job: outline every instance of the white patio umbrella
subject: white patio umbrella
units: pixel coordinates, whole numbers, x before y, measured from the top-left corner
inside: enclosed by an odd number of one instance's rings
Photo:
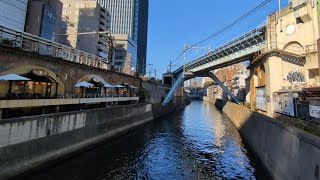
[[[117,94],[119,95],[120,94],[119,91],[120,88],[124,88],[126,87],[121,85],[117,85],[112,87],[117,88]]]
[[[103,87],[107,88],[111,88],[115,87],[107,83],[103,85],[105,86]],[[110,92],[109,91],[109,93],[110,93]]]
[[[135,89],[138,89],[138,87],[132,86],[130,86],[131,87],[129,88],[133,90],[131,91],[130,89],[130,94],[131,93],[134,94],[135,93]]]
[[[125,88],[127,86],[119,85],[117,85],[112,87],[116,88]]]
[[[26,81],[31,80],[31,79],[15,74],[9,74],[1,76],[0,75],[0,80],[15,81]]]
[[[95,85],[92,84],[84,81],[79,83],[78,83],[74,86],[77,87],[90,87]]]
[[[84,87],[88,87],[95,86],[93,84],[83,81],[84,82],[80,82],[75,85],[75,87],[80,87],[82,92],[81,92],[83,96],[84,92],[84,89],[83,91]]]
[[[103,85],[105,86],[103,87],[110,88],[115,87],[107,83]]]
[[[9,96],[10,96],[12,89],[13,80],[14,81],[26,81],[31,80],[31,79],[15,74],[9,74],[1,76],[0,75],[0,80],[5,81],[9,81],[9,87],[8,92]]]

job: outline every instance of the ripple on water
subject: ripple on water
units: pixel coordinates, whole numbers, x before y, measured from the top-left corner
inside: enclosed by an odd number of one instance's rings
[[[62,163],[38,173],[33,174],[29,179],[35,180],[39,179],[100,179],[171,179],[242,179],[254,179],[263,177],[264,172],[257,173],[255,165],[248,156],[247,151],[242,143],[240,135],[230,121],[216,109],[213,105],[199,101],[195,101],[182,110],[163,117],[156,121],[134,131],[100,147],[94,149]]]

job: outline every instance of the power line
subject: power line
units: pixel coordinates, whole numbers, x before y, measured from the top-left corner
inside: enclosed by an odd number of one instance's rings
[[[205,42],[213,38],[229,29],[240,22],[248,17],[252,14],[271,2],[271,0],[266,0],[264,1],[254,8],[245,14],[243,15],[239,18],[235,20],[235,21],[228,25],[218,31],[214,33],[208,37],[190,46],[193,47],[200,45]]]
[[[271,0],[265,0],[254,8],[243,15],[239,18],[234,21],[230,24],[221,29],[208,37],[190,46],[190,48],[200,45],[205,42],[219,35],[232,27],[248,17],[257,11],[271,2]],[[175,63],[183,55],[184,51],[183,49],[183,51],[170,63]],[[177,62],[176,64],[178,64]]]

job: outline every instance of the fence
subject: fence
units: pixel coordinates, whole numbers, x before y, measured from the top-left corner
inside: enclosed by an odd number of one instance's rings
[[[43,55],[50,56],[63,59],[69,61],[94,67],[103,69],[107,69],[110,62],[106,59],[74,48],[57,43],[31,34],[14,30],[1,26],[0,27],[0,44],[7,46],[18,48],[25,51],[34,52]]]

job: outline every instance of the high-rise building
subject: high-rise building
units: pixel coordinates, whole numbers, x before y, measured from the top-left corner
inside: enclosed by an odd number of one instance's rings
[[[53,40],[55,39],[54,34],[56,33],[57,34],[66,33],[66,32],[62,30],[63,26],[62,23],[63,23],[61,18],[62,10],[62,2],[59,0],[29,0],[27,12],[27,16],[26,20],[25,31],[32,34],[49,40]]]
[[[145,74],[146,72],[147,49],[147,45],[148,27],[148,16],[149,4],[149,0],[137,0],[139,9],[138,16],[138,24],[137,43],[138,46],[137,51],[137,71],[142,74]]]
[[[136,72],[135,69],[137,61],[136,59],[137,55],[137,46],[135,42],[136,41],[133,41],[129,35],[121,34],[115,34],[114,37],[114,41],[116,45],[115,50],[115,54],[114,54],[112,62],[113,62],[115,68],[118,69],[127,74],[131,74],[132,75]]]
[[[105,3],[106,7],[112,15],[111,30],[112,34],[125,34],[134,40],[137,45],[137,51],[136,58],[137,60],[135,70],[144,75],[146,71],[146,61],[147,43],[148,21],[148,9],[149,5],[148,0],[106,0]]]
[[[61,0],[63,4],[62,19],[66,24],[67,28],[66,35],[62,34],[55,35],[65,37],[65,41],[64,43],[83,51],[100,56],[100,57],[107,58],[109,51],[109,40],[106,34],[100,34],[94,32],[106,32],[110,30],[111,22],[111,16],[109,12],[102,6],[101,7],[100,1],[92,0]]]
[[[28,0],[13,0],[15,1],[9,0],[1,0],[0,3],[0,25],[5,27],[20,31],[24,31],[26,17]]]

